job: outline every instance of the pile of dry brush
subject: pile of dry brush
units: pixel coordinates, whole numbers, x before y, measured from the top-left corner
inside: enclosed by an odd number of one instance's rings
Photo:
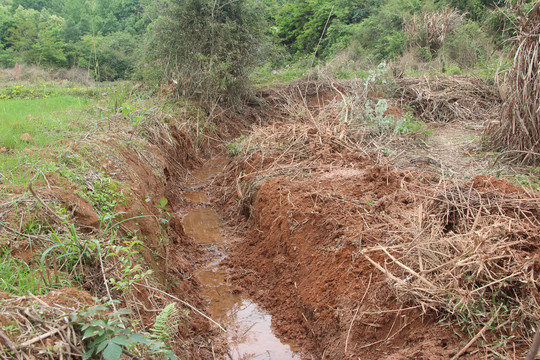
[[[486,83],[481,80],[467,76],[447,76],[432,78],[406,78],[398,80],[402,94],[401,98],[403,103],[407,104],[413,108],[417,116],[428,122],[449,122],[460,121],[464,122],[492,120],[496,118],[500,107],[500,97],[495,86]]]
[[[540,294],[538,290],[538,264],[535,258],[538,248],[540,225],[540,197],[518,190],[509,183],[500,180],[503,184],[494,184],[492,178],[480,176],[469,183],[443,183],[428,196],[418,193],[421,204],[418,211],[415,235],[412,240],[377,246],[363,250],[364,256],[393,282],[399,297],[420,305],[426,310],[431,309],[459,326],[470,342],[459,353],[463,353],[475,342],[497,357],[511,348],[510,343],[523,349],[531,337],[536,321],[540,315]],[[374,252],[383,255],[384,262],[376,262]]]

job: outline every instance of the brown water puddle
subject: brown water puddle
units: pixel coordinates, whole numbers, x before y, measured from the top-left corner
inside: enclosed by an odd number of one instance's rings
[[[183,224],[186,234],[191,236],[198,242],[202,244],[215,244],[221,242],[221,238],[219,234],[220,219],[218,214],[214,210],[206,208],[198,208],[190,210],[183,220]]]
[[[207,203],[210,201],[209,200],[206,194],[202,192],[186,192],[182,194],[182,197],[185,198],[189,199],[195,202],[203,203]]]
[[[293,345],[282,341],[275,336],[271,328],[271,316],[243,294],[227,280],[227,272],[220,268],[220,262],[227,255],[214,250],[214,257],[205,268],[198,271],[196,275],[203,286],[202,294],[209,302],[209,315],[226,328],[230,347],[229,356],[232,360],[267,359],[299,360],[304,359]],[[191,209],[184,218],[183,223],[186,234],[190,235],[198,242],[211,248],[219,247],[224,244],[225,240],[220,234],[221,219],[213,209],[205,207]],[[207,178],[217,173],[222,166],[212,163],[210,168],[206,167],[193,172],[192,174],[197,176],[196,181],[207,182]],[[181,195],[194,201],[202,203],[208,203],[208,199],[204,193],[191,192]]]

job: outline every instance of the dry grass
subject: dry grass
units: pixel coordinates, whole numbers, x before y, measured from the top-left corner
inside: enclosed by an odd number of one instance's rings
[[[82,334],[70,320],[71,315],[94,303],[89,294],[82,291],[73,290],[69,291],[58,290],[41,297],[27,296],[3,298],[0,307],[0,320],[3,325],[0,331],[0,341],[11,353],[12,359],[38,359],[47,357],[46,353],[54,350],[55,358],[69,358],[73,356],[82,357],[84,351]],[[9,354],[2,351],[0,356]]]
[[[537,2],[533,9],[526,15],[517,9],[519,21],[517,35],[514,39],[515,45],[514,65],[504,76],[499,86],[504,101],[499,122],[486,129],[485,137],[494,148],[505,151],[521,159],[522,163],[538,163],[540,159],[540,31],[540,2]],[[519,9],[523,4],[520,0],[515,8]]]
[[[398,297],[419,304],[426,310],[431,309],[450,322],[458,325],[466,338],[479,342],[490,352],[510,351],[512,343],[522,346],[528,342],[540,313],[538,283],[534,253],[538,246],[540,227],[540,199],[537,195],[520,192],[503,193],[502,189],[492,190],[466,184],[442,183],[431,195],[417,194],[420,204],[416,221],[416,228],[403,235],[408,238],[396,243],[366,249],[362,252],[379,270],[384,272],[394,282]],[[385,263],[379,264],[372,260],[371,252],[382,252]],[[497,344],[504,345],[495,350]]]
[[[444,10],[433,12],[424,11],[419,15],[415,13],[409,19],[405,19],[404,24],[404,29],[411,39],[415,39],[424,38],[422,39],[433,47],[440,47],[444,42],[448,33],[452,32],[453,30],[463,22],[465,15],[447,6]]]
[[[491,120],[496,118],[500,107],[500,98],[496,88],[478,79],[467,76],[449,76],[432,78],[406,78],[398,80],[402,95],[402,102],[411,106],[420,118],[430,122],[479,121]]]

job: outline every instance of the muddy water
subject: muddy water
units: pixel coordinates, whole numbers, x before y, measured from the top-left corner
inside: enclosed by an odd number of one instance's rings
[[[209,315],[215,320],[221,323],[227,330],[227,335],[230,347],[229,352],[229,357],[234,360],[247,359],[266,359],[299,360],[304,359],[293,345],[280,340],[273,333],[271,327],[272,317],[261,308],[227,280],[227,272],[220,268],[220,262],[227,256],[222,250],[225,240],[220,234],[221,219],[213,209],[204,206],[209,201],[207,195],[201,192],[187,192],[182,195],[192,201],[199,202],[203,206],[191,210],[184,218],[183,223],[186,234],[190,235],[198,242],[208,247],[212,256],[207,266],[198,271],[196,275],[203,286],[202,294],[209,302]],[[211,166],[200,169],[193,173],[194,180],[199,186],[219,171],[219,166],[214,162]]]

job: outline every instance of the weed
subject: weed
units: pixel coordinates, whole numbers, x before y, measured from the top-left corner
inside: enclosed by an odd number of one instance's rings
[[[79,325],[83,335],[87,350],[82,359],[89,359],[102,356],[106,360],[115,360],[119,359],[124,351],[135,348],[141,352],[145,349],[152,354],[160,354],[166,359],[177,359],[173,352],[167,349],[163,342],[146,334],[136,332],[130,325],[127,316],[131,312],[126,309],[119,309],[111,313],[109,308],[110,302],[105,305],[100,304],[91,307],[81,312],[72,314],[71,321]]]
[[[125,202],[125,195],[120,191],[121,183],[101,173],[99,173],[96,180],[90,185],[85,183],[82,187],[82,191],[75,191],[75,193],[90,201],[96,211],[103,215],[106,214],[113,214],[115,211],[118,204]]]
[[[69,232],[64,235],[60,235],[55,231],[49,235],[54,244],[48,248],[41,254],[40,269],[42,277],[46,286],[52,287],[57,284],[62,286],[70,284],[65,273],[75,274],[77,266],[85,264],[93,264],[102,245],[95,239],[84,240],[79,237],[73,224],[68,224]],[[51,267],[54,271],[55,275],[54,281],[51,279],[50,272]]]
[[[517,174],[511,177],[510,178],[511,181],[517,185],[527,188],[531,189],[536,192],[540,192],[540,179],[536,174],[535,176],[534,171],[531,175],[521,174]]]
[[[26,295],[29,290],[33,294],[43,292],[41,285],[27,263],[12,257],[8,248],[5,248],[0,256],[0,291],[11,293],[17,295]]]
[[[153,328],[151,329],[151,333],[153,338],[160,339],[165,342],[171,338],[171,337],[178,328],[181,318],[181,314],[176,304],[177,303],[171,303],[164,308],[158,315],[156,318]],[[186,319],[189,314],[189,310],[185,310]]]
[[[243,151],[245,150],[246,144],[246,135],[242,135],[232,140],[226,144],[227,150],[230,157],[234,157],[238,155]]]
[[[396,119],[393,115],[385,115],[388,108],[388,103],[385,99],[380,99],[375,106],[371,100],[366,101],[364,113],[361,116],[362,122],[368,126],[371,130],[377,134],[407,135],[410,134],[420,138],[428,138],[431,134],[431,129],[423,122],[415,118],[411,111],[406,111],[404,115],[400,119]]]
[[[143,243],[137,240],[132,240],[130,241],[126,241],[124,245],[111,245],[108,249],[108,253],[105,257],[116,257],[119,263],[119,268],[121,273],[118,280],[113,278],[109,279],[113,289],[120,291],[123,295],[127,293],[131,290],[132,285],[143,279],[153,272],[150,270],[144,270],[140,264],[134,264],[131,258],[139,253],[133,248]]]

